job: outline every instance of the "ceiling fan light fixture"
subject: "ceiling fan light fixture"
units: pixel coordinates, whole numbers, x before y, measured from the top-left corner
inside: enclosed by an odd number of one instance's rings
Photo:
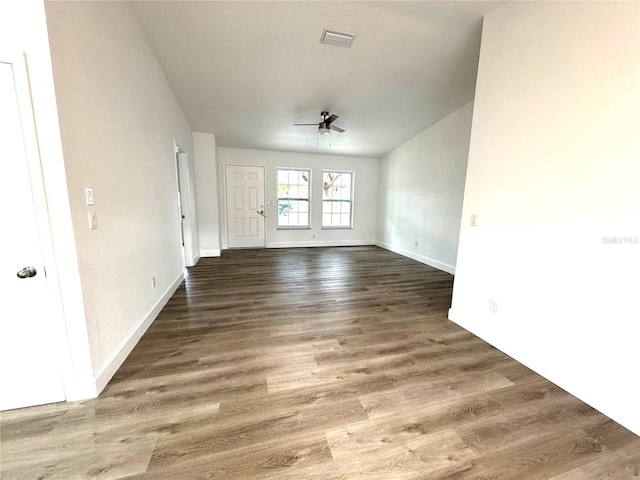
[[[346,131],[341,128],[334,125],[333,122],[339,118],[339,116],[335,114],[331,114],[327,111],[323,110],[320,115],[322,120],[317,124],[313,123],[293,123],[294,126],[317,126],[317,145],[319,145],[319,139],[321,135],[327,137],[328,135],[329,145],[331,147],[331,132],[332,130],[339,133],[343,133]]]

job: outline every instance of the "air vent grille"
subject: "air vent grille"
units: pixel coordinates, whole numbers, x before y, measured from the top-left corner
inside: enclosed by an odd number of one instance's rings
[[[324,28],[320,41],[322,43],[340,47],[345,48],[350,48],[356,36],[356,34],[345,33],[333,31]]]

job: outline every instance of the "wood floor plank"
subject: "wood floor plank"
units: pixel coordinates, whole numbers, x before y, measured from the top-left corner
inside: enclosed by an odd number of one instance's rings
[[[178,289],[98,399],[41,406],[0,413],[0,479],[29,479],[251,480],[258,479],[299,480],[593,480],[638,478],[640,467],[640,438],[447,319],[453,276],[383,249],[368,246],[339,248],[228,250],[219,258],[205,258],[186,272],[184,284]]]
[[[298,470],[319,465],[332,459],[328,445],[324,436],[318,433],[306,433],[288,436],[285,442],[280,438],[263,441],[259,444],[211,454],[207,454],[158,470],[152,469],[145,473],[126,477],[130,480],[145,480],[162,478],[173,479],[187,478],[191,480],[206,479],[222,479],[235,478],[248,480],[253,479],[278,478],[293,469]]]
[[[640,476],[640,438],[637,442],[633,442],[626,447],[616,451],[611,455],[602,456],[590,463],[578,467],[574,469],[552,478],[551,480],[580,480],[584,479],[595,480],[637,480]]]

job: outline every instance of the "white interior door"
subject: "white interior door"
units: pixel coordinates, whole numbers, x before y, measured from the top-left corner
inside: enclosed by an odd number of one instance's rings
[[[229,248],[265,247],[265,241],[264,182],[264,167],[227,165],[225,169],[226,185],[226,201],[228,242]]]
[[[186,179],[185,176],[185,166],[184,157],[181,158],[181,153],[176,150],[176,166],[177,176],[178,198],[178,205],[180,220],[181,239],[183,256],[184,265],[189,266],[188,256],[186,250],[185,234],[186,212],[184,197],[184,192],[188,191],[184,185]]]
[[[40,233],[48,236],[48,230],[43,231],[43,220],[47,225],[45,200],[33,194],[37,190],[42,193],[42,180],[25,70],[20,61],[0,58],[0,136],[2,156],[0,179],[0,217],[2,224],[0,239],[0,290],[2,298],[0,305],[0,410],[4,410],[65,400],[56,339],[57,327],[51,311],[51,302],[44,265]]]

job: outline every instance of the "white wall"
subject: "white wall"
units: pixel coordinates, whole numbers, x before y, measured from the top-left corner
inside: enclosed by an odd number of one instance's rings
[[[203,257],[220,255],[219,200],[219,189],[216,139],[214,134],[194,132],[193,137],[195,156],[195,179],[197,198],[197,207],[200,253]]]
[[[378,170],[379,160],[370,158],[322,155],[219,147],[218,151],[220,167],[219,176],[224,179],[224,166],[228,164],[265,166],[265,197],[268,203],[266,207],[267,221],[267,247],[290,247],[354,245],[374,244],[377,200]],[[277,230],[276,167],[303,167],[312,169],[311,229],[293,230]],[[321,229],[322,195],[322,169],[350,170],[355,172],[355,179],[353,209],[353,229]],[[221,219],[223,248],[226,248],[225,210]],[[219,195],[224,209],[224,187]]]
[[[469,103],[439,122],[406,142],[383,157],[380,166],[379,194],[376,243],[380,246],[451,273],[455,272],[463,194],[473,105]]]
[[[144,37],[128,5],[121,2],[47,2],[46,9],[49,30],[55,83],[74,230],[79,253],[79,262],[94,371],[99,389],[105,384],[132,348],[181,280],[183,263],[181,250],[174,140],[193,159],[193,141],[190,127]],[[84,189],[88,185],[95,189],[95,207],[85,206]],[[89,231],[87,218],[88,209],[96,213],[98,229]],[[157,286],[152,288],[152,275],[156,278]]]
[[[640,435],[640,415],[638,411],[639,324],[640,314],[637,300],[640,284],[640,5],[636,2],[514,2],[485,16],[462,219],[458,262],[450,318]],[[603,237],[628,238],[627,243],[603,244]],[[470,215],[478,213],[478,227],[469,226]],[[490,299],[498,300],[497,314],[489,311]]]
[[[55,258],[46,258],[49,283],[54,288],[59,290],[55,311],[51,312],[51,322],[56,322],[59,335],[51,342],[56,342],[59,348],[66,398],[71,401],[95,396],[95,390],[79,273],[76,246],[73,233],[58,120],[44,5],[40,0],[25,0],[18,2],[0,2],[0,49],[3,55],[25,55],[30,77],[30,87],[46,196]],[[12,225],[3,225],[3,232],[11,231]]]

